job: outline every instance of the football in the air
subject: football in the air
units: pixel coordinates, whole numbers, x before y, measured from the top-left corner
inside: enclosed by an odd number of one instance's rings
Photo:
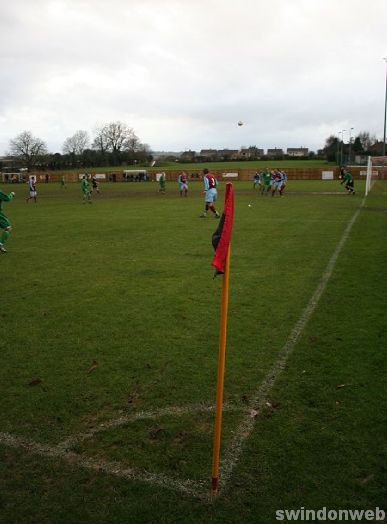
[[[244,123],[240,120],[241,121],[238,121],[237,125],[240,126],[244,125],[242,124]]]

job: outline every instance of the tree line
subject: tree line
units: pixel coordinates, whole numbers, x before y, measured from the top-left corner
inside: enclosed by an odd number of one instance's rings
[[[65,140],[62,147],[62,153],[50,153],[44,140],[33,135],[31,131],[24,131],[9,141],[9,150],[7,156],[30,170],[44,168],[52,170],[59,170],[72,168],[127,165],[148,162],[152,160],[152,155],[148,145],[142,143],[132,128],[119,121],[115,121],[103,125],[97,128],[92,141],[87,131],[79,130]]]
[[[376,135],[372,135],[367,131],[362,131],[356,136],[352,137],[345,143],[342,137],[331,135],[327,138],[322,153],[328,161],[334,161],[338,163],[349,162],[354,160],[355,156],[376,155],[383,155],[383,142],[377,139]]]
[[[79,130],[65,140],[62,147],[62,153],[50,153],[44,140],[34,136],[31,131],[24,131],[10,141],[8,156],[14,163],[25,167],[29,170],[38,169],[63,170],[63,169],[144,164],[152,161],[153,157],[150,148],[147,144],[142,143],[132,128],[119,121],[115,121],[103,125],[97,128],[92,141],[87,131]],[[342,137],[331,135],[326,139],[324,148],[317,152],[317,157],[332,162],[342,163],[353,161],[356,155],[381,155],[383,150],[383,142],[377,140],[376,136],[366,131],[362,131],[345,143]],[[316,158],[315,153],[309,151],[309,158]],[[174,158],[182,161],[186,160],[183,153],[180,158]],[[249,150],[258,149],[254,146],[250,146]],[[189,161],[198,161],[198,157]]]

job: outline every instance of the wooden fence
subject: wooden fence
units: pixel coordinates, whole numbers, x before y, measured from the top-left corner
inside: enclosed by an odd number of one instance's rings
[[[339,179],[339,167],[327,167],[314,168],[301,167],[295,168],[291,167],[282,169],[287,173],[289,180],[321,180],[324,172],[332,172],[334,179]],[[36,176],[39,183],[49,182],[54,182],[59,183],[63,176],[67,183],[72,182],[80,182],[79,174],[89,173],[87,171],[73,172],[69,171],[31,172]],[[228,173],[238,174],[238,177],[230,177],[230,180],[241,181],[252,181],[255,174],[259,170],[255,169],[231,168]],[[157,173],[165,172],[167,181],[177,181],[178,177],[184,170],[167,170],[169,169],[160,170],[152,168],[148,170],[149,180],[154,181]],[[125,182],[123,171],[118,171],[106,172],[93,170],[92,175],[105,174],[107,179],[99,179],[99,182]],[[366,166],[354,166],[349,168],[355,179],[365,179]],[[185,170],[189,178],[190,181],[201,180],[202,170]],[[223,175],[227,172],[224,170],[210,170],[221,180],[225,180],[228,178]],[[134,179],[127,182],[130,183],[139,181]],[[273,168],[276,168],[274,163]]]

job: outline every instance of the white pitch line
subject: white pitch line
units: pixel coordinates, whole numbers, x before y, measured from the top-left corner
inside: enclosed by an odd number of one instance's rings
[[[147,483],[183,493],[198,498],[205,499],[206,495],[203,491],[203,483],[194,481],[187,479],[180,479],[166,476],[160,473],[156,473],[123,466],[121,463],[88,457],[71,452],[64,451],[61,447],[51,446],[30,441],[26,439],[9,434],[0,432],[0,444],[17,449],[23,449],[28,452],[40,456],[51,458],[58,458],[66,462],[71,466],[77,466],[89,470],[106,473],[118,477]]]
[[[281,372],[284,368],[291,353],[299,339],[301,334],[312,315],[322,295],[333,272],[338,258],[356,220],[365,203],[365,196],[359,207],[350,220],[329,261],[323,273],[320,281],[310,300],[292,330],[285,344],[281,349],[278,358],[271,368],[263,381],[256,391],[253,398],[249,404],[249,412],[253,409],[259,412],[268,400],[268,395]],[[235,432],[230,445],[225,453],[225,457],[220,466],[219,477],[220,488],[224,489],[226,484],[230,480],[233,470],[238,462],[242,452],[244,443],[250,436],[254,428],[257,419],[248,415],[239,426]]]
[[[72,436],[58,444],[58,447],[63,450],[67,450],[85,440],[93,438],[97,434],[101,432],[133,422],[140,420],[153,419],[157,419],[166,416],[179,416],[200,413],[211,412],[215,410],[215,405],[197,404],[190,404],[192,405],[180,406],[172,406],[150,411],[141,411],[104,422],[86,432]],[[245,408],[228,404],[225,404],[223,408],[226,411],[241,411]]]
[[[122,417],[102,424],[89,433],[79,434],[55,446],[34,442],[12,434],[0,432],[0,444],[18,449],[22,449],[29,453],[50,458],[58,458],[72,466],[77,466],[85,469],[102,472],[123,478],[159,486],[173,491],[177,491],[205,501],[209,499],[209,493],[207,489],[207,481],[201,480],[195,481],[188,479],[182,479],[122,465],[122,463],[109,461],[102,459],[97,459],[69,451],[70,447],[87,438],[92,438],[95,434],[105,430],[138,420],[154,419],[170,415],[181,415],[202,412],[210,412],[215,410],[215,405],[195,404],[181,407],[173,406],[151,411],[142,411],[126,417]],[[223,408],[227,411],[242,411],[246,409],[236,405],[226,404]]]

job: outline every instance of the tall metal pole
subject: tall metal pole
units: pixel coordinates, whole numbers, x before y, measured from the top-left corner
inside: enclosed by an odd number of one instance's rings
[[[351,160],[351,142],[352,138],[351,135],[351,131],[355,128],[351,127],[353,128],[350,128],[349,133],[349,145],[348,160],[348,164],[350,164]]]
[[[386,154],[386,125],[387,105],[387,57],[386,57],[382,59],[385,61],[386,67],[386,78],[385,97],[384,117],[384,131],[383,144],[383,148],[382,155],[385,156]]]
[[[341,131],[342,137],[341,146],[340,161],[340,165],[343,165],[343,146],[344,136],[344,132],[347,130],[343,130]]]
[[[341,133],[339,130],[338,134],[339,136],[337,142],[337,153],[336,160],[338,165],[340,165],[340,133]]]

